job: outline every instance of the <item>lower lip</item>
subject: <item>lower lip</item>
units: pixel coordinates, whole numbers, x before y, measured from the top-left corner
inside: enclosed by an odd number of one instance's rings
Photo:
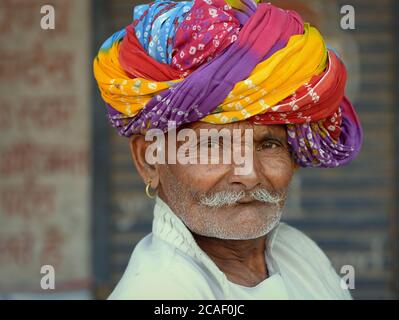
[[[261,202],[254,200],[250,201],[244,201],[242,202],[238,201],[237,203],[241,205],[256,204]]]
[[[235,204],[240,205],[245,205],[249,206],[247,205],[260,206],[258,205],[263,206],[268,206],[272,205],[271,203],[267,202],[263,202],[255,200],[247,202],[238,202]]]

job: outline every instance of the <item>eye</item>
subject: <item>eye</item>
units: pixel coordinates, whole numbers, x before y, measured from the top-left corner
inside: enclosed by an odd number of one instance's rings
[[[211,138],[201,141],[201,146],[203,146],[211,149],[212,148],[218,148],[223,147],[223,138],[219,137],[221,138]]]
[[[218,146],[218,142],[213,140],[203,140],[205,141],[201,141],[199,145],[200,145],[200,147],[214,148]]]
[[[268,140],[263,142],[257,147],[257,151],[259,151],[267,149],[276,149],[281,147],[281,144],[279,142],[271,140]]]
[[[208,148],[215,148],[219,146],[218,142],[216,141],[215,141],[211,140],[213,141],[208,141]]]

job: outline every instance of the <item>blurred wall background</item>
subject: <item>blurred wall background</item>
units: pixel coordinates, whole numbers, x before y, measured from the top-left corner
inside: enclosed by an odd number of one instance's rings
[[[59,292],[58,297],[89,297],[91,280],[90,235],[90,177],[89,168],[91,140],[90,136],[91,84],[91,6],[89,1],[67,0],[41,1],[24,0],[0,0],[0,229],[0,298],[11,298],[38,297],[48,292]],[[55,15],[55,29],[43,29],[41,7],[48,4],[52,5]],[[43,290],[41,280],[47,271],[41,268],[47,265],[51,266],[55,274],[55,290]]]
[[[147,1],[117,0],[52,0],[48,1],[18,0],[1,0],[0,5],[0,289],[0,299],[49,296],[57,298],[106,298],[122,275],[135,244],[151,231],[153,202],[145,197],[144,187],[131,162],[127,139],[118,136],[106,121],[105,110],[92,76],[91,63],[103,41],[114,32],[131,23],[133,5]],[[363,125],[365,140],[360,157],[348,166],[336,169],[301,169],[293,181],[291,193],[283,219],[303,231],[318,243],[332,261],[338,273],[343,265],[353,265],[356,273],[355,289],[351,292],[355,298],[399,299],[398,238],[399,132],[395,125],[399,119],[396,102],[399,97],[397,56],[399,38],[397,21],[399,6],[395,0],[351,0],[278,0],[271,3],[296,10],[320,29],[329,45],[337,50],[348,67],[347,93],[353,101]],[[45,4],[55,5],[57,23],[55,31],[40,30],[40,7]],[[47,264],[55,265],[56,290],[44,292],[40,287],[40,267]],[[342,30],[340,26],[340,7],[350,4],[355,8],[356,22],[354,30]]]

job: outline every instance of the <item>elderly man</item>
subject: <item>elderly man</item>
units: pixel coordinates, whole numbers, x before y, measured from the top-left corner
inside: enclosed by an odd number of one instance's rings
[[[341,283],[329,260],[316,244],[301,232],[280,221],[290,182],[294,173],[300,166],[330,168],[346,164],[357,156],[362,142],[362,130],[354,109],[344,95],[346,79],[345,67],[335,52],[327,48],[319,32],[301,19],[297,13],[280,9],[270,4],[258,4],[250,0],[197,0],[190,2],[158,1],[135,7],[133,24],[115,34],[105,42],[94,62],[94,73],[109,113],[108,118],[120,134],[130,138],[130,149],[135,166],[146,184],[147,196],[156,198],[152,233],[137,244],[125,273],[110,297],[114,299],[351,299],[350,295]],[[234,155],[242,155],[243,147],[246,161],[240,163]],[[165,161],[155,161],[149,156],[155,149],[157,158]],[[219,156],[232,155],[233,161]]]

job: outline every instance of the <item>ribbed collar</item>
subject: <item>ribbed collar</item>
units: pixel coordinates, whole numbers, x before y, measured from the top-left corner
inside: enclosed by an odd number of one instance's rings
[[[153,235],[163,240],[204,265],[220,284],[222,292],[228,300],[230,296],[230,292],[227,277],[198,245],[195,240],[192,234],[180,218],[177,217],[166,203],[157,196],[154,209],[154,216],[152,229]],[[273,247],[277,233],[278,228],[276,228],[268,234],[266,242],[266,260],[269,271],[269,273],[274,273],[276,270],[276,266],[273,261],[272,257]]]

